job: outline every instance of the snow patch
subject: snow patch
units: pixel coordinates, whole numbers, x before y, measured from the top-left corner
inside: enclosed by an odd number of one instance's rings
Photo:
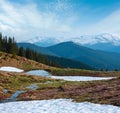
[[[50,76],[51,74],[44,70],[32,70],[28,72],[27,73],[27,74],[39,76]]]
[[[25,71],[14,67],[8,67],[10,66],[6,67],[0,67],[0,71],[1,71],[14,72],[22,72]]]
[[[60,79],[68,81],[87,81],[100,80],[107,80],[115,78],[113,77],[97,77],[83,76],[54,76],[52,75],[48,72],[44,70],[34,70],[27,72],[29,74],[38,76],[42,76],[49,77],[55,79]]]
[[[115,78],[113,77],[94,77],[80,76],[51,76],[51,78],[58,79],[62,79],[68,81],[87,81],[100,80],[107,80]]]
[[[7,92],[8,94],[8,90],[7,89],[3,89],[2,92],[6,94]]]
[[[3,113],[69,113],[67,112],[72,113],[120,113],[120,107],[118,107],[110,105],[105,105],[95,104],[87,102],[78,103],[74,102],[71,101],[73,100],[67,99],[56,99],[51,100],[47,100],[33,101],[26,101],[16,102],[4,103],[0,104],[0,112]]]

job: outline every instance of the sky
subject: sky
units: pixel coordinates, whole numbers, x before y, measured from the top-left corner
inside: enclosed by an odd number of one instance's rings
[[[13,36],[15,37],[17,41],[21,41],[28,40],[32,38],[41,36],[46,37],[71,37],[78,37],[82,35],[95,35],[103,33],[107,33],[119,35],[120,37],[120,0],[0,0],[0,30],[3,34],[4,35]]]

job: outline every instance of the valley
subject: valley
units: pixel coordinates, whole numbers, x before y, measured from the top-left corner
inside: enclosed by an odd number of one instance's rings
[[[0,113],[120,113],[120,24],[120,0],[0,0]]]
[[[67,68],[84,68],[89,70],[93,69],[94,70],[120,70],[120,53],[111,52],[107,51],[96,50],[80,45],[75,43],[71,41],[67,42],[63,42],[49,47],[42,47],[43,48],[47,51],[49,51],[50,52],[43,53],[48,59],[54,62],[58,62],[62,67]],[[27,43],[24,47],[24,43],[18,43],[18,46],[23,46],[24,48],[29,47],[34,50],[35,50],[40,53],[42,53],[42,50],[40,49],[35,49],[37,48],[41,48],[41,47],[33,44]]]

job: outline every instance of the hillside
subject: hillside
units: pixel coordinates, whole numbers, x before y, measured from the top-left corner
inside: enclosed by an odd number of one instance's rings
[[[75,44],[77,43],[69,42],[62,42],[64,43],[57,44],[53,46],[47,47],[47,49],[56,54],[62,57],[80,61],[87,64],[99,69],[105,69],[110,70],[119,69],[120,71],[120,54],[116,53],[107,52],[96,50],[95,50],[85,47]]]
[[[56,55],[47,49],[43,47],[38,46],[31,43],[17,43],[18,47],[22,47],[26,48],[24,49],[29,48],[38,52],[42,54],[49,55],[58,56]]]
[[[18,46],[14,38],[9,37],[5,36],[2,36],[1,32],[0,34],[0,51],[8,53],[13,54],[14,58],[16,55],[20,56],[25,57],[25,58],[33,60],[44,64],[52,66],[59,67],[59,64],[55,62],[50,61],[49,59],[42,54],[34,50],[29,48],[25,48],[25,49],[22,47],[18,47]]]
[[[74,68],[83,69],[94,70],[96,69],[91,66],[86,64],[79,61],[74,60],[67,58],[59,57],[47,55],[46,57],[53,62],[55,62],[60,63],[58,64],[64,68]]]
[[[0,66],[11,66],[20,68],[26,70],[24,71],[35,69],[47,69],[50,67],[44,64],[40,63],[39,63],[35,61],[31,60],[28,59],[23,57],[15,56],[14,55],[2,52],[0,54],[1,54],[0,59]]]
[[[35,45],[30,43],[18,43],[19,48],[20,47],[23,47],[24,49],[29,48],[40,53],[45,55],[50,61],[58,63],[61,67],[68,68],[73,68],[88,69],[90,70],[93,69],[91,70],[96,69],[91,66],[81,62],[80,61],[72,60],[68,58],[64,58],[60,57],[54,53],[53,53],[46,48],[45,48],[38,46]]]
[[[76,69],[67,69],[53,68],[43,64],[36,62],[32,60],[29,60],[23,57],[15,56],[11,54],[5,53],[1,53],[0,62],[0,66],[11,66],[20,68],[26,70],[24,71],[35,69],[42,69],[51,70],[51,73],[54,73],[54,75],[59,75],[63,74],[64,75],[68,74],[68,76],[74,74],[80,74],[88,76],[101,76],[103,73],[103,76],[111,76],[109,75],[116,77],[115,79],[102,81],[81,82],[74,82],[59,80],[52,79],[44,77],[36,76],[31,76],[25,73],[7,72],[0,71],[0,102],[3,102],[3,99],[6,99],[6,103],[10,97],[18,91],[25,91],[19,95],[16,99],[25,101],[26,100],[37,100],[50,99],[65,98],[69,98],[73,99],[78,102],[88,101],[91,102],[103,104],[110,104],[118,106],[120,106],[120,103],[118,98],[120,97],[119,90],[119,84],[120,76],[119,72],[103,72],[91,71]],[[37,89],[34,90],[28,89],[28,86],[34,85],[32,84],[37,84]],[[4,89],[5,90],[7,89],[8,93],[4,93]],[[58,74],[55,73],[57,72]]]

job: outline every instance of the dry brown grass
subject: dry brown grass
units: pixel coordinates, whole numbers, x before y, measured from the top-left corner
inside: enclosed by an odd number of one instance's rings
[[[38,90],[34,91],[29,91],[20,95],[19,98],[21,100],[37,100],[48,99],[65,98],[71,98],[75,100],[76,101],[80,102],[87,101],[95,103],[105,104],[109,104],[113,105],[120,106],[120,78],[116,78],[116,79],[104,81],[85,82],[61,82],[59,81],[54,83],[54,82],[50,84],[46,84],[46,85],[41,84],[41,86],[39,86]]]
[[[26,70],[24,71],[35,69],[47,69],[50,67],[46,65],[41,63],[36,62],[32,60],[29,60],[23,57],[18,57],[20,56],[13,57],[13,55],[11,54],[3,53],[2,51],[2,55],[0,59],[0,66],[11,66],[19,68]]]

